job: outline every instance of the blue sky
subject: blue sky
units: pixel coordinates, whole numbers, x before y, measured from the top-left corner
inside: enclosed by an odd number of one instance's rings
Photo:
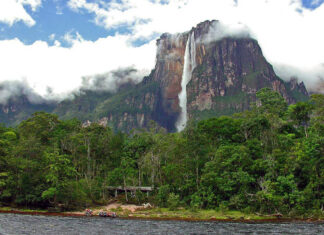
[[[34,26],[30,27],[21,21],[18,22],[11,26],[4,23],[0,23],[1,32],[0,35],[0,39],[12,39],[17,37],[26,44],[30,44],[38,40],[42,40],[52,44],[54,40],[50,40],[50,35],[55,34],[55,39],[59,40],[64,43],[63,38],[65,34],[79,32],[84,39],[94,41],[101,37],[106,37],[109,35],[114,35],[117,30],[107,30],[104,28],[96,25],[92,22],[93,14],[87,13],[85,12],[81,14],[71,10],[67,5],[67,1],[63,0],[59,0],[55,1],[51,0],[45,0],[39,8],[34,13],[29,6],[24,6],[25,10],[29,13],[36,22]],[[121,32],[126,30],[120,29]]]
[[[22,21],[20,21],[11,26],[0,22],[0,40],[18,38],[26,44],[31,44],[38,40],[46,41],[50,44],[53,44],[54,40],[50,39],[50,35],[55,35],[55,39],[60,41],[63,46],[72,46],[64,42],[64,35],[69,33],[73,35],[77,32],[86,40],[96,41],[99,38],[116,35],[116,33],[125,34],[132,32],[128,27],[122,26],[112,29],[106,29],[103,27],[95,24],[93,20],[96,14],[85,11],[75,12],[68,5],[68,0],[43,0],[41,6],[34,12],[28,4],[24,6],[25,9],[37,23],[31,27],[27,25]],[[302,0],[302,4],[305,8],[313,10],[319,7],[324,1],[324,0]],[[109,0],[103,1],[107,3],[112,2]],[[94,0],[93,0],[87,2],[99,2]]]
[[[4,81],[23,81],[38,93],[44,96],[48,96],[47,92],[50,87],[55,96],[64,97],[70,92],[78,89],[82,84],[82,77],[90,77],[99,74],[106,74],[117,69],[133,67],[145,75],[154,67],[156,49],[155,40],[164,32],[175,33],[187,31],[197,24],[205,20],[219,19],[230,30],[235,31],[238,25],[244,25],[249,29],[251,36],[258,40],[266,57],[274,66],[277,73],[285,79],[297,75],[311,88],[323,74],[324,34],[321,26],[324,21],[324,0],[0,0],[0,64],[2,68],[0,72],[0,83]]]
[[[304,7],[311,9],[315,9],[321,5],[324,1],[324,0],[303,0],[302,3]]]
[[[72,46],[63,39],[66,34],[75,35],[77,31],[82,37],[83,39],[88,40],[95,41],[99,38],[116,35],[116,33],[121,34],[127,34],[132,33],[128,26],[120,25],[117,27],[112,29],[108,29],[96,24],[94,21],[95,13],[90,13],[83,10],[77,12],[71,9],[68,5],[68,0],[42,0],[42,3],[35,12],[28,4],[23,6],[26,11],[37,23],[31,27],[27,25],[24,21],[19,21],[12,26],[0,21],[0,40],[18,38],[26,44],[31,44],[38,40],[46,41],[48,44],[53,45],[55,39],[56,40],[60,41],[62,46],[67,47]],[[148,41],[143,39],[139,39],[133,42],[135,46],[140,45]],[[95,3],[100,1],[90,0],[89,3]],[[110,3],[110,0],[106,0],[105,3]],[[155,38],[159,35],[154,34],[153,37]]]

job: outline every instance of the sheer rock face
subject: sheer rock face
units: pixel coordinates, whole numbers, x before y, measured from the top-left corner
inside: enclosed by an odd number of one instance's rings
[[[155,69],[153,75],[153,80],[159,83],[161,88],[162,94],[162,106],[169,115],[180,112],[178,95],[181,91],[181,83],[183,70],[184,58],[185,51],[188,35],[184,34],[175,35],[163,34],[157,42],[157,53],[156,64]]]
[[[124,112],[110,113],[108,116],[107,121],[108,125],[112,123],[115,130],[122,130],[129,131],[135,128],[146,128],[149,124],[150,120],[153,120],[153,115],[157,105],[157,94],[155,93],[156,89],[151,91],[149,91],[133,96],[131,95],[125,99],[125,103],[121,104],[120,108],[125,110]]]
[[[291,96],[286,83],[276,76],[271,65],[265,59],[258,44],[255,40],[247,38],[233,39],[235,38],[224,38],[218,41],[210,43],[206,45],[202,43],[197,45],[197,57],[198,64],[194,71],[190,82],[187,87],[188,99],[188,112],[190,117],[204,118],[205,115],[209,116],[225,114],[229,114],[247,109],[252,101],[255,101],[255,95],[258,90],[264,87],[269,87],[278,92],[291,104],[296,100]]]
[[[174,35],[164,33],[157,41],[157,49],[156,64],[150,75],[144,79],[140,84],[121,90],[115,94],[101,96],[94,94],[86,95],[78,100],[59,104],[54,112],[65,118],[76,117],[84,121],[86,120],[95,121],[101,124],[110,126],[117,130],[129,131],[135,128],[147,128],[151,120],[170,131],[175,131],[175,125],[181,111],[179,104],[179,94],[181,90],[181,84],[184,67],[184,57],[189,36],[194,35],[195,47],[195,57],[196,65],[192,72],[191,79],[186,88],[187,94],[187,110],[189,119],[203,119],[215,116],[231,114],[248,109],[251,102],[256,101],[256,92],[263,87],[269,87],[278,92],[290,103],[307,99],[308,93],[303,83],[299,83],[294,77],[290,82],[285,82],[276,75],[271,65],[266,61],[256,40],[249,38],[226,37],[212,40],[210,29],[217,27],[218,21],[207,21],[197,25],[188,32]],[[88,112],[78,112],[75,108],[77,104],[81,108],[88,107]],[[11,108],[1,107],[4,113]],[[84,105],[86,100],[90,101],[88,106]]]
[[[231,38],[227,37],[214,41],[210,40],[209,30],[212,26],[217,27],[218,21],[207,21],[198,25],[190,31],[186,33],[176,35],[164,34],[157,42],[158,49],[156,66],[153,75],[153,80],[160,84],[162,104],[160,108],[169,116],[173,116],[172,120],[176,120],[180,110],[178,96],[181,90],[181,83],[184,61],[184,55],[188,36],[194,33],[196,44],[196,66],[193,71],[191,80],[187,86],[187,105],[189,118],[195,118],[200,119],[218,115],[230,114],[248,109],[251,102],[255,101],[256,92],[263,87],[269,87],[278,92],[285,98],[288,103],[293,103],[301,99],[306,99],[308,94],[303,83],[298,83],[296,78],[287,83],[280,79],[275,73],[271,65],[266,61],[256,40],[249,38]]]

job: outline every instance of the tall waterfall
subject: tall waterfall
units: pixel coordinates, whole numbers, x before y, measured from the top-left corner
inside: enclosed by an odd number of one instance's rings
[[[184,63],[182,76],[181,87],[182,89],[178,96],[179,98],[179,105],[181,109],[181,112],[179,117],[176,123],[176,127],[179,132],[183,130],[185,128],[187,121],[187,92],[186,87],[189,82],[190,82],[192,74],[192,72],[196,66],[196,47],[194,33],[193,31],[188,37],[188,39],[186,45],[185,53],[184,58]]]

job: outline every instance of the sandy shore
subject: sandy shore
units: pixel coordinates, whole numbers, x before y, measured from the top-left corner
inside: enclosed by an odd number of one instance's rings
[[[161,208],[147,209],[142,206],[131,204],[111,203],[107,205],[94,208],[91,208],[95,217],[99,216],[99,212],[104,211],[110,212],[115,211],[120,219],[124,219],[165,220],[193,221],[206,221],[231,222],[254,223],[268,223],[297,222],[324,223],[324,219],[307,218],[309,219],[293,218],[278,218],[272,217],[265,215],[265,217],[252,217],[248,216],[242,217],[233,216],[231,213],[225,214],[216,214],[210,215],[206,217],[202,217],[196,213],[188,213],[188,211],[165,211]],[[0,213],[26,214],[27,215],[37,215],[52,216],[81,217],[85,216],[85,210],[81,211],[67,212],[57,212],[35,211],[25,211],[17,209],[2,210],[0,209]]]
[[[112,203],[105,206],[98,207],[94,208],[90,208],[93,212],[94,215],[98,215],[100,211],[114,211],[116,210],[127,211],[131,213],[133,213],[137,211],[138,210],[143,210],[144,208],[144,206],[140,206],[133,204],[125,204],[127,205],[120,203]],[[78,214],[84,214],[85,212],[85,210],[82,211],[70,212],[67,213]]]
[[[135,212],[135,211],[144,209],[144,206],[139,206],[134,204],[130,204],[124,205],[120,203],[114,203],[110,204],[101,208],[104,210],[108,210],[107,211],[114,209],[121,208],[123,210],[127,210],[131,212]]]

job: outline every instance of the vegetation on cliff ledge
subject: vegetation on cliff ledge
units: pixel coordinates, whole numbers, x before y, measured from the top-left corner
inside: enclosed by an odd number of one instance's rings
[[[160,207],[169,207],[172,211],[181,206],[193,211],[201,209],[237,210],[247,213],[279,213],[293,215],[307,214],[323,217],[324,197],[324,95],[313,95],[311,100],[288,106],[282,97],[266,87],[257,93],[258,101],[250,110],[230,116],[217,117],[195,123],[188,123],[187,127],[182,133],[168,133],[152,123],[150,130],[135,131],[131,134],[115,133],[110,129],[94,123],[90,127],[82,128],[81,122],[75,119],[62,121],[55,115],[41,112],[24,121],[16,128],[0,127],[0,204],[43,208],[59,206],[66,209],[78,208],[109,201],[114,195],[107,190],[107,186],[154,186],[155,191],[148,196],[138,191],[133,197],[129,195],[127,199],[137,203],[149,202]]]

